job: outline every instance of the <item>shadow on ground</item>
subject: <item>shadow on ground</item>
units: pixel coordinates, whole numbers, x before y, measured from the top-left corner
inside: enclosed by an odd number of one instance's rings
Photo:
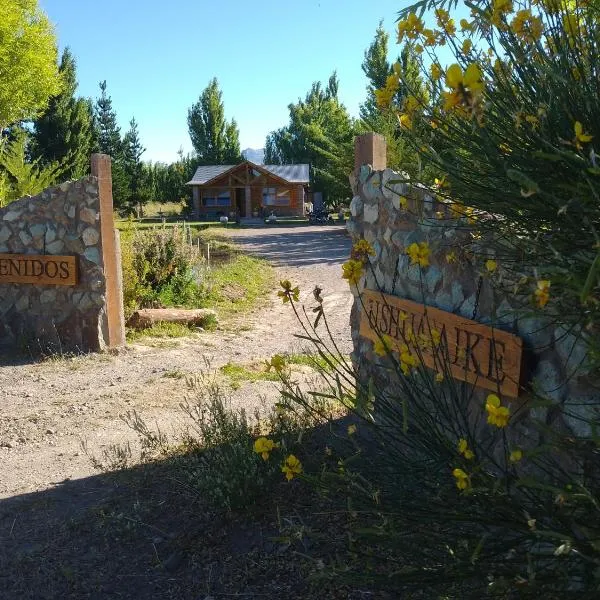
[[[319,229],[307,228],[289,229],[285,231],[269,229],[258,229],[234,235],[234,240],[250,253],[262,258],[268,259],[276,265],[307,266],[317,264],[334,264],[343,262],[349,257],[351,246],[351,240],[345,228],[341,226],[325,226]]]
[[[216,600],[231,597],[262,600],[390,598],[385,595],[355,590],[335,582],[312,581],[311,577],[344,552],[346,520],[345,511],[332,511],[331,505],[316,495],[304,481],[283,482],[264,492],[266,496],[241,515],[207,508],[197,494],[181,482],[181,456],[170,459],[74,481],[65,481],[48,490],[0,500],[0,598],[25,600],[50,599],[141,599]]]

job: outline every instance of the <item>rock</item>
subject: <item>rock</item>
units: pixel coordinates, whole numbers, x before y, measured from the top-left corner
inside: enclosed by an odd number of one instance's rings
[[[79,216],[80,220],[93,226],[99,219],[99,213],[92,209],[85,207],[80,209]]]
[[[193,309],[189,310],[183,309],[141,309],[133,313],[128,321],[127,326],[137,329],[143,329],[148,328],[157,323],[163,322],[180,323],[190,325],[202,326],[209,319],[217,319],[216,311],[209,309]]]
[[[425,278],[425,284],[429,293],[432,294],[434,293],[438,285],[442,279],[442,272],[437,266],[433,265],[426,269]]]
[[[23,211],[19,211],[13,210],[6,213],[3,218],[4,221],[11,222],[15,221],[21,217]]]
[[[33,238],[44,236],[46,232],[46,225],[44,224],[37,224],[29,227],[29,231],[32,237],[35,237]]]
[[[24,246],[27,246],[31,244],[32,238],[27,232],[23,231],[19,232],[19,237]]]
[[[462,285],[459,281],[456,280],[452,282],[451,289],[452,302],[455,308],[458,308],[463,303],[465,298]]]
[[[97,248],[95,247],[89,247],[85,249],[84,253],[83,253],[86,259],[96,264],[100,264],[101,260],[99,252]]]
[[[377,205],[364,205],[363,213],[363,219],[365,223],[374,224],[378,220],[379,214],[379,209]]]
[[[8,240],[12,236],[12,232],[10,228],[6,226],[3,226],[0,230],[0,244],[2,244]]]
[[[360,196],[354,196],[350,204],[350,209],[352,217],[357,217],[362,213],[363,207],[363,202]]]
[[[46,245],[46,250],[48,254],[60,254],[64,249],[64,242],[61,240],[56,240]]]
[[[92,227],[88,227],[82,232],[81,237],[85,246],[91,246],[97,244],[100,238],[100,234],[99,234],[98,230]]]
[[[532,384],[536,393],[542,397],[558,402],[562,401],[568,389],[565,379],[559,368],[553,364],[550,360],[544,360],[539,362],[534,372],[532,379]]]

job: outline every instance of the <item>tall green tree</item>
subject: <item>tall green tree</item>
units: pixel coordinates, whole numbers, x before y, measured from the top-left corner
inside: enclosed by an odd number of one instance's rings
[[[107,85],[105,80],[99,83],[100,91],[100,96],[96,101],[94,108],[94,120],[96,143],[96,151],[110,155],[112,160],[112,170],[113,198],[115,207],[120,210],[126,210],[129,191],[129,184],[125,164],[124,146],[117,120],[116,113],[112,105],[112,98],[106,93]]]
[[[200,96],[198,101],[188,110],[188,130],[199,164],[234,164],[242,160],[239,139],[239,132],[236,121],[227,122],[224,115],[224,106],[217,79],[213,78]]]
[[[131,210],[137,210],[138,217],[141,217],[143,213],[143,205],[149,200],[150,194],[150,185],[151,181],[148,170],[144,168],[141,158],[146,149],[143,146],[140,139],[138,125],[134,117],[130,122],[130,128],[123,138],[124,162],[124,166],[128,180],[128,192],[126,200],[127,207]]]
[[[12,124],[33,118],[46,107],[48,99],[60,92],[60,77],[58,72],[56,40],[52,26],[43,12],[39,9],[37,0],[1,0],[0,5],[0,132]]]
[[[89,164],[93,143],[92,103],[87,99],[74,96],[77,88],[76,61],[69,49],[64,49],[59,70],[62,80],[62,91],[50,100],[48,107],[44,114],[34,121],[33,152],[46,165],[54,162],[65,163],[65,176],[71,179],[76,179],[89,172]]]
[[[351,192],[349,187],[348,176],[353,166],[353,140],[355,132],[354,124],[343,104],[338,99],[339,80],[334,72],[324,88],[320,82],[314,82],[304,100],[288,105],[290,120],[289,124],[267,135],[265,150],[265,162],[273,164],[300,163],[307,163],[311,165],[315,191],[323,192],[324,201],[331,206],[348,198]]]

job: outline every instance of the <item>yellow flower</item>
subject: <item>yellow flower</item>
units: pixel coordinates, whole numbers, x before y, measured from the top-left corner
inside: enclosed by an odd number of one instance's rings
[[[467,490],[470,486],[470,479],[468,475],[463,470],[459,468],[455,468],[452,473],[456,480],[456,485],[459,490]]]
[[[441,383],[444,381],[444,377],[443,373],[439,372],[437,372],[435,376],[435,379],[436,383]]]
[[[438,26],[442,28],[448,23],[450,22],[450,17],[449,12],[443,9],[436,9],[435,14]]]
[[[348,280],[349,284],[359,285],[358,284],[363,273],[364,266],[362,261],[358,260],[351,259],[343,263],[342,267],[343,271],[342,278]]]
[[[384,356],[393,350],[395,344],[395,340],[390,336],[385,334],[374,342],[374,352],[379,356]]]
[[[347,427],[347,432],[349,436],[351,436],[355,434],[357,430],[357,426],[354,424],[352,424]]]
[[[509,458],[510,462],[514,462],[512,463],[518,462],[522,459],[523,455],[523,453],[521,449],[517,449],[512,451],[511,452]]]
[[[265,437],[261,437],[254,441],[254,452],[261,455],[264,461],[268,460],[270,452],[274,449],[279,445],[272,440]]]
[[[438,40],[437,34],[434,30],[428,29],[424,29],[422,33],[424,38],[424,45],[426,46],[433,47],[437,44]]]
[[[422,45],[420,44],[416,44],[414,47],[414,51],[418,54],[419,54],[423,53],[424,49]]]
[[[403,373],[407,377],[410,373],[410,369],[417,366],[417,360],[415,356],[411,354],[409,349],[407,345],[403,344],[400,349],[400,366]]]
[[[406,19],[398,23],[398,43],[401,43],[405,36],[409,39],[416,39],[421,32],[423,31],[424,27],[423,21],[414,13],[410,13]]]
[[[281,470],[285,474],[288,481],[292,480],[294,477],[302,473],[302,465],[298,458],[293,455],[289,455],[285,460],[284,464],[282,465]]]
[[[447,69],[446,74],[446,83],[450,88],[455,89],[461,85],[463,81],[463,74],[461,69],[458,64],[453,64]]]
[[[433,62],[430,67],[431,77],[434,81],[438,81],[441,77],[442,73],[442,69],[441,68],[437,63]]]
[[[538,280],[536,285],[536,289],[534,293],[535,299],[539,307],[542,308],[546,305],[549,300],[549,290],[551,283],[549,280]]]
[[[409,114],[401,114],[399,117],[399,122],[401,126],[407,129],[412,129],[412,124],[413,126],[412,120]]]
[[[470,460],[474,458],[474,452],[468,448],[468,443],[466,439],[460,438],[458,444],[458,450],[459,454],[463,455],[465,459]]]
[[[464,32],[472,32],[474,28],[472,24],[467,20],[463,18],[460,21],[461,30]]]
[[[462,47],[462,51],[464,54],[468,54],[471,50],[472,48],[472,43],[470,39],[467,39],[463,41]]]
[[[351,255],[353,259],[357,260],[361,260],[365,263],[368,259],[368,256],[375,256],[375,251],[371,244],[365,239],[360,239],[352,248]]]
[[[428,242],[421,242],[419,243],[413,243],[409,245],[406,251],[411,260],[411,264],[417,264],[422,267],[427,267],[429,264],[429,260],[430,250]]]
[[[291,282],[288,280],[281,280],[280,284],[283,290],[278,291],[277,295],[282,299],[284,304],[291,301],[290,299],[296,302],[300,301],[299,300],[299,287],[297,286],[293,288]]]
[[[447,263],[451,264],[456,262],[457,261],[457,257],[456,252],[452,251],[446,254],[446,259]]]
[[[405,210],[408,208],[408,199],[404,196],[400,196],[399,201],[400,207]]]
[[[267,368],[269,372],[272,367],[277,373],[281,373],[284,369],[286,365],[286,360],[282,355],[276,354],[271,358],[270,362],[267,362]]]
[[[580,121],[576,121],[574,125],[575,138],[576,142],[586,143],[590,142],[594,137],[583,132],[583,126]]]
[[[537,116],[533,115],[527,115],[526,114],[525,119],[532,127],[535,130],[539,124],[539,120]]]
[[[392,73],[387,78],[385,87],[379,90],[375,90],[376,99],[378,107],[383,109],[389,107],[392,102],[392,100],[399,88],[399,78],[397,73]]]
[[[485,264],[487,270],[491,273],[497,270],[497,263],[496,261],[492,259],[488,259]]]
[[[488,414],[487,423],[504,429],[508,423],[510,416],[510,412],[508,407],[502,406],[500,399],[496,394],[491,394],[487,396],[485,408]]]
[[[514,19],[511,23],[511,27],[515,34],[524,41],[528,43],[534,43],[540,39],[543,31],[543,25],[541,19],[535,16],[533,16],[530,9],[524,9],[517,12]]]

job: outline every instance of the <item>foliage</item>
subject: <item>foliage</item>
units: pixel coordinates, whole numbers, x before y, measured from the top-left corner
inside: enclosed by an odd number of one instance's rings
[[[201,303],[202,293],[195,271],[201,261],[195,246],[190,245],[184,233],[179,227],[168,229],[155,229],[147,231],[125,231],[122,235],[123,294],[126,313],[131,313],[138,308],[179,306],[196,307]]]
[[[143,206],[149,199],[150,192],[149,187],[148,172],[144,167],[141,158],[145,150],[141,143],[139,135],[138,126],[135,118],[131,118],[129,131],[124,135],[123,142],[124,166],[128,181],[128,191],[126,202],[130,212],[136,209],[139,216],[142,214]]]
[[[32,154],[41,158],[41,162],[45,165],[56,163],[69,165],[63,174],[69,179],[77,179],[88,173],[90,168],[90,155],[94,144],[93,111],[90,100],[75,96],[77,86],[76,71],[76,61],[68,47],[64,49],[59,69],[62,85],[60,93],[52,98],[43,114],[34,121],[33,146]]]
[[[160,162],[154,163],[146,162],[143,166],[145,177],[146,178],[151,201],[160,202],[179,202],[188,201],[191,193],[190,187],[185,184],[193,177],[198,164],[197,158],[190,154],[184,156],[182,148],[178,153],[178,160],[168,165]]]
[[[552,298],[545,311],[548,317],[562,322],[588,342],[597,356],[600,289],[598,235],[598,168],[594,147],[600,135],[595,109],[600,92],[598,72],[599,24],[597,3],[554,1],[535,2],[472,2],[471,20],[462,19],[460,35],[452,18],[438,3],[424,2],[418,8],[436,8],[437,29],[427,30],[418,16],[408,8],[399,24],[402,39],[425,48],[431,67],[421,64],[436,91],[436,103],[426,107],[417,102],[402,107],[400,118],[406,122],[406,135],[423,160],[438,170],[443,186],[433,191],[463,213],[486,214],[475,222],[482,235],[490,231],[496,260],[510,270],[515,264],[536,274],[532,281],[547,282],[545,299]],[[453,51],[456,63],[445,69],[434,49],[443,43]],[[531,282],[505,281],[506,285],[518,286],[525,295],[536,293]]]
[[[117,120],[116,113],[112,105],[112,98],[106,93],[107,85],[105,80],[99,83],[101,93],[94,106],[94,123],[97,151],[111,156],[112,170],[113,198],[115,207],[126,212],[129,189],[129,184],[124,162],[124,146]]]
[[[39,9],[37,0],[3,0],[0,7],[0,134],[8,126],[34,117],[47,106],[48,99],[60,92],[61,86],[57,63],[57,49],[53,28],[44,13]]]
[[[27,146],[28,136],[24,130],[16,129],[13,133],[13,139],[0,144],[0,207],[27,195],[36,195],[63,178],[68,166],[52,163],[45,165],[41,165],[41,159],[27,161]]]
[[[188,127],[190,136],[199,164],[236,164],[242,160],[239,141],[239,133],[236,121],[227,122],[224,115],[224,107],[217,79],[213,78],[200,96],[198,101],[188,110]]]
[[[315,191],[322,191],[324,200],[329,206],[333,206],[349,197],[350,193],[348,175],[353,169],[353,140],[355,131],[354,124],[343,104],[339,100],[337,94],[339,82],[334,72],[324,90],[320,82],[315,82],[304,99],[288,106],[290,118],[289,124],[267,135],[264,161],[268,164],[310,163],[312,170]]]
[[[159,322],[146,329],[140,330],[131,329],[127,331],[127,342],[133,342],[150,337],[155,338],[164,338],[171,339],[188,337],[192,334],[193,330],[185,324],[165,322]]]

